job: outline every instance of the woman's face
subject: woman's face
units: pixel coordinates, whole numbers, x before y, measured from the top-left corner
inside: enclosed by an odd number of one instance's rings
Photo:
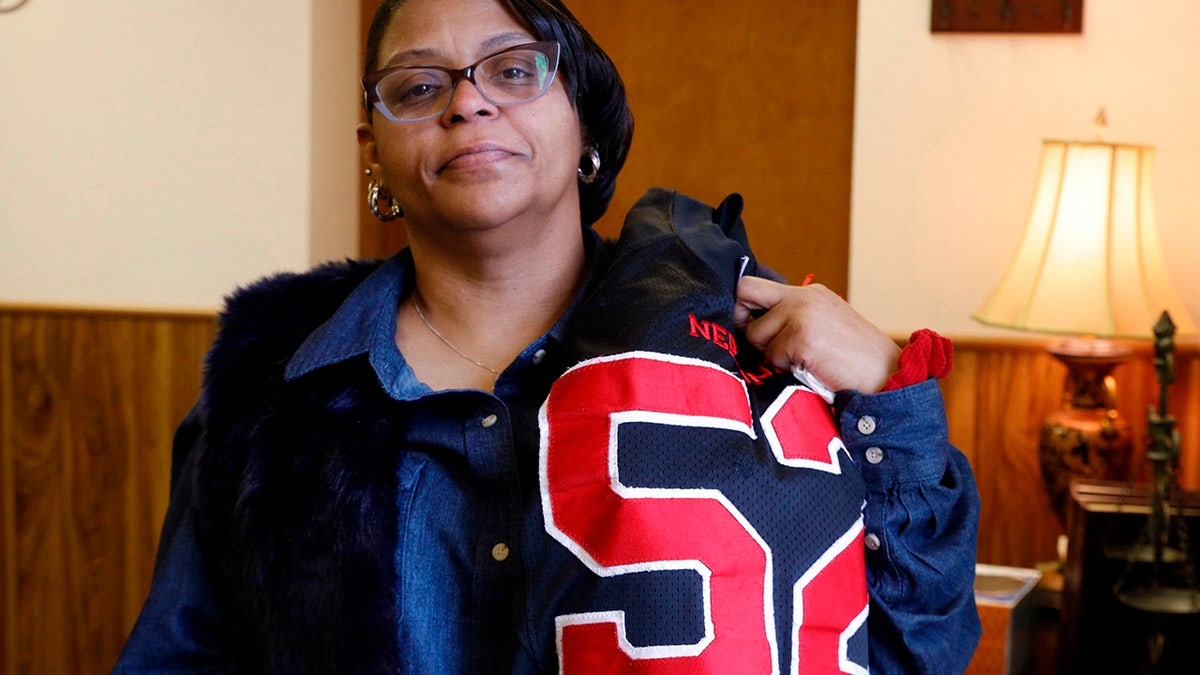
[[[532,102],[499,108],[485,100],[468,80],[459,81],[449,108],[441,116],[419,122],[393,123],[375,111],[372,124],[359,127],[359,138],[366,161],[403,209],[410,227],[451,224],[474,229],[498,226],[525,215],[544,220],[574,214],[574,226],[579,225],[577,171],[582,150],[581,124],[558,77],[546,94]],[[499,0],[409,0],[395,12],[380,44],[379,68],[397,65],[434,65],[460,69],[504,48],[536,40],[527,29]]]

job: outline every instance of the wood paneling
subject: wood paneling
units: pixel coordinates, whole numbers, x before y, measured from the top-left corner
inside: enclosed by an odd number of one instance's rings
[[[614,237],[630,207],[648,187],[667,186],[714,205],[731,192],[741,192],[747,200],[745,217],[752,244],[763,262],[794,280],[813,272],[816,280],[843,294],[847,291],[852,128],[857,2],[746,0],[734,3],[711,0],[568,0],[569,7],[615,62],[625,82],[636,123],[633,145],[609,212],[596,227],[603,234]],[[379,224],[363,206],[361,213],[360,248],[363,255],[387,255],[403,244],[402,223]],[[365,22],[379,0],[362,0]]]
[[[158,532],[167,505],[171,439],[175,426],[197,398],[202,357],[213,337],[212,315],[0,307],[0,530],[3,534],[0,587],[0,670],[6,673],[109,673],[148,590]]]
[[[665,185],[713,205],[730,192],[741,192],[746,200],[745,218],[751,243],[761,261],[796,281],[813,272],[816,280],[843,294],[847,290],[850,190],[857,2],[746,0],[734,3],[718,0],[567,0],[570,7],[615,62],[625,82],[636,125],[633,146],[608,215],[597,226],[602,233],[614,235],[633,202],[649,187]]]
[[[1046,340],[1011,341],[960,339],[956,341],[954,371],[942,382],[950,425],[950,438],[969,458],[978,482],[982,505],[978,560],[989,563],[1030,567],[1037,563],[1056,559],[1056,542],[1063,529],[1054,514],[1043,484],[1038,456],[1038,439],[1041,422],[1045,415],[1060,406],[1065,368],[1045,351]],[[1181,347],[1176,355],[1177,377],[1171,389],[1171,412],[1177,417],[1181,438],[1180,482],[1185,488],[1200,488],[1200,350],[1194,344]],[[1132,424],[1135,444],[1131,479],[1145,479],[1148,470],[1144,459],[1147,407],[1159,404],[1152,355],[1147,347],[1113,372],[1118,386],[1118,409]]]

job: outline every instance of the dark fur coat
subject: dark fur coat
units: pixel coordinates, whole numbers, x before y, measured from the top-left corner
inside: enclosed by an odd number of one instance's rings
[[[221,330],[208,359],[204,402],[205,429],[194,474],[199,536],[239,670],[246,672],[307,673],[395,673],[401,670],[396,648],[393,551],[396,544],[396,453],[389,439],[396,426],[407,422],[392,409],[397,405],[381,390],[367,361],[358,357],[284,384],[284,367],[306,336],[326,320],[378,263],[345,263],[326,266],[306,274],[275,277],[236,294],[228,303]]]

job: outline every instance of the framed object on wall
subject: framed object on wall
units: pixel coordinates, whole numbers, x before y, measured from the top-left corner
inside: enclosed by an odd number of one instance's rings
[[[1083,0],[931,0],[931,32],[1020,33],[1082,33]]]

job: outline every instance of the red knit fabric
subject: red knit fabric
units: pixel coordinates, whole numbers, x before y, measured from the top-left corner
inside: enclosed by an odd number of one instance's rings
[[[928,329],[921,329],[911,334],[908,346],[903,349],[899,358],[898,370],[891,376],[882,391],[890,391],[922,382],[931,377],[941,379],[951,372],[953,361],[953,347],[951,341]]]

